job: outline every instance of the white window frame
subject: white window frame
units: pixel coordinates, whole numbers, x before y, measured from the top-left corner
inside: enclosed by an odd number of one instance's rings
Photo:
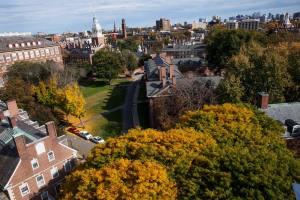
[[[47,154],[49,162],[54,161],[55,160],[55,156],[54,151],[52,151],[52,150],[47,153]],[[49,153],[52,153],[53,157],[52,160],[49,156]]]
[[[59,172],[57,168],[58,167],[53,167],[50,171],[51,175],[53,179],[59,177]],[[54,176],[54,174],[57,174],[57,176]]]
[[[23,184],[19,186],[19,189],[22,197],[26,196],[26,195],[30,194],[30,189],[28,183],[27,182],[25,183],[21,183]],[[28,191],[25,195],[22,191],[22,188],[25,188],[23,187],[27,187]]]
[[[41,175],[38,175],[35,177],[38,188],[40,188],[45,185],[45,180],[43,174],[39,174]],[[40,184],[37,179],[39,178],[37,177],[42,177],[43,182],[44,183]]]
[[[37,159],[35,158],[34,157],[31,161],[31,165],[33,170],[40,168],[39,167],[39,163]],[[33,165],[35,161],[37,163],[37,167],[34,167]]]
[[[48,191],[43,191],[41,194],[41,200],[44,200],[43,195],[46,194],[47,198],[48,199],[49,199],[49,195]]]
[[[46,151],[45,147],[44,142],[39,142],[39,143],[35,145],[35,148],[38,156],[39,155],[45,153]]]

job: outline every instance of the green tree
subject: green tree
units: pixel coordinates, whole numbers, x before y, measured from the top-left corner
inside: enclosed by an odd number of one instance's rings
[[[122,159],[109,164],[99,170],[94,169],[78,170],[72,173],[72,175],[68,176],[66,182],[62,189],[62,199],[80,199],[85,200],[92,199],[90,200],[101,199],[107,200],[120,199],[130,199],[135,200],[146,199],[166,199],[164,200],[176,199],[177,191],[175,183],[170,180],[164,167],[154,162],[148,161],[140,162],[142,161],[133,161]]]
[[[93,61],[93,65],[92,70],[99,78],[103,78],[107,80],[109,84],[111,84],[111,80],[115,78],[117,78],[118,74],[122,71],[124,65],[123,62],[121,54],[117,52],[108,50],[109,49],[104,49],[99,51],[94,55],[92,59]]]
[[[124,61],[125,61],[127,70],[131,73],[138,67],[138,60],[136,55],[128,50],[124,50],[123,52],[122,50],[122,54]]]
[[[144,66],[144,62],[147,61],[152,58],[149,54],[144,54],[139,58],[138,65],[140,66]]]

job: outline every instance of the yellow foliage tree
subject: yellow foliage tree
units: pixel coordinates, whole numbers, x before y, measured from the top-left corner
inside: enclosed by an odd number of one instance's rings
[[[87,169],[82,171],[78,170],[74,172],[66,178],[66,183],[63,187],[61,192],[62,196],[61,199],[66,200],[72,199],[85,200],[95,200],[99,199],[108,200],[122,199],[127,200],[137,200],[144,199],[142,200],[154,199],[169,200],[176,199],[177,190],[174,182],[170,180],[164,167],[154,162],[148,161],[140,162],[142,161],[133,161],[122,159],[107,165],[99,170],[93,169]]]
[[[63,89],[59,92],[60,101],[60,105],[63,111],[68,115],[72,115],[80,119],[80,120],[83,126],[82,118],[85,114],[85,100],[83,96],[77,83],[72,83],[70,84],[69,84]]]

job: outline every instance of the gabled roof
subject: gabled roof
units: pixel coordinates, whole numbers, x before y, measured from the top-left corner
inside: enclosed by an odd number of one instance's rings
[[[269,104],[268,108],[264,110],[263,111],[270,117],[274,119],[279,121],[284,124],[286,119],[291,119],[297,122],[298,123],[300,123],[300,102],[295,102],[293,103],[285,103],[273,104]]]

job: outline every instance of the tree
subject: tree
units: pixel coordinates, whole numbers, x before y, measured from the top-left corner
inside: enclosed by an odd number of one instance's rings
[[[62,189],[62,199],[83,199],[87,200],[102,199],[108,200],[111,199],[134,199],[138,200],[143,199],[163,199],[167,200],[172,199],[176,199],[177,190],[174,182],[170,180],[164,167],[152,161],[133,161],[125,159],[120,159],[119,161],[113,162],[99,170],[93,169],[81,170],[83,171],[78,170],[72,173],[72,175],[68,176],[65,184]]]
[[[292,153],[287,148],[282,135],[284,131],[279,123],[269,118],[263,113],[248,106],[240,105],[225,104],[216,106],[206,106],[201,110],[188,112],[181,118],[181,122],[177,127],[194,127],[196,130],[208,132],[216,141],[219,148],[213,153],[206,154],[207,157],[201,156],[195,158],[192,165],[183,175],[184,185],[193,183],[192,188],[186,187],[184,194],[188,196],[186,199],[288,199],[294,199],[292,187],[292,183],[300,179],[299,161],[294,158]]]
[[[92,61],[93,59],[93,64],[92,71],[100,78],[108,79],[107,80],[109,84],[111,84],[111,80],[115,78],[116,78],[123,68],[124,65],[122,59],[121,54],[117,52],[108,50],[109,49],[104,49],[99,51],[93,56]]]
[[[80,119],[82,126],[84,126],[84,125],[81,119],[85,114],[85,101],[83,96],[77,83],[72,83],[68,85],[58,93],[59,103],[59,105],[62,109],[67,115],[72,115]]]
[[[207,45],[208,59],[209,63],[210,63],[217,67],[225,67],[230,58],[235,55],[239,53],[242,46],[247,46],[249,43],[254,41],[259,43],[263,43],[265,37],[262,33],[245,31],[243,30],[227,30],[216,28],[214,28],[209,34],[206,38],[205,41]]]
[[[122,55],[124,60],[125,60],[127,70],[131,73],[138,67],[138,60],[136,55],[128,50],[124,50],[123,52],[122,50]]]
[[[170,97],[160,98],[155,101],[154,107],[154,111],[156,119],[156,123],[158,127],[164,130],[169,129],[174,126],[178,121],[180,116],[185,112],[189,110],[194,110],[201,109],[204,104],[212,104],[216,102],[216,99],[214,91],[214,85],[209,85],[209,82],[200,81],[196,81],[186,81],[179,86],[170,89]]]
[[[299,94],[300,88],[300,48],[293,48],[295,49],[291,49],[288,56],[288,72],[291,77],[292,80],[291,87],[287,88],[285,96],[288,101],[300,101],[300,92]]]
[[[264,48],[256,43],[251,43],[246,47],[243,46],[238,54],[231,57],[228,63],[228,67],[225,78],[221,83],[218,90],[223,102],[236,102],[240,101],[254,103],[256,100],[258,92],[265,92],[269,93],[271,102],[281,102],[285,100],[284,93],[285,95],[285,89],[290,86],[291,80],[287,70],[287,61],[283,55],[278,50],[271,47],[269,48]]]

